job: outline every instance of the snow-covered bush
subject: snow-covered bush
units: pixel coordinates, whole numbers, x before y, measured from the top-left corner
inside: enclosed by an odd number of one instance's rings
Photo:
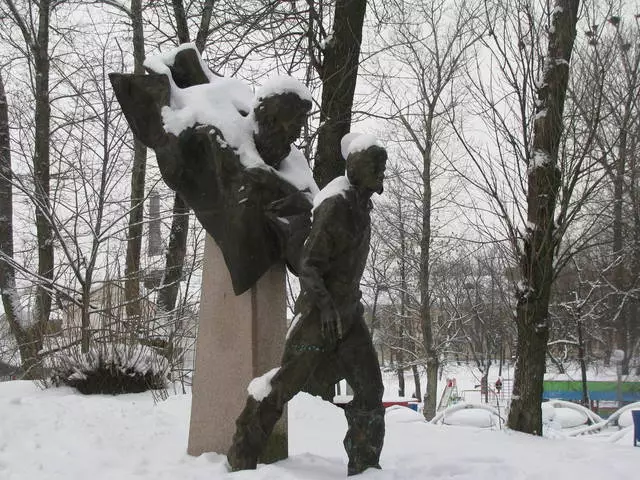
[[[138,393],[150,390],[166,388],[168,365],[167,359],[158,353],[151,347],[118,343],[105,343],[103,344],[94,344],[87,353],[82,353],[79,347],[75,346],[69,349],[51,354],[47,360],[54,384],[63,384],[75,388],[83,394],[111,394]]]

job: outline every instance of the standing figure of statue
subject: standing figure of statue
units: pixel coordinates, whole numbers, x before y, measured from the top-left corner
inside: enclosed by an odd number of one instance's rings
[[[346,158],[346,176],[338,177],[323,189],[315,198],[311,231],[303,248],[299,271],[301,291],[295,306],[295,317],[288,333],[281,365],[250,385],[246,404],[236,423],[237,429],[227,456],[231,470],[254,469],[273,427],[282,414],[285,405],[299,390],[322,395],[326,400],[336,382],[345,378],[354,391],[353,399],[345,408],[348,430],[343,443],[349,458],[348,475],[357,474],[369,468],[380,468],[379,460],[384,438],[384,408],[382,404],[383,386],[379,364],[363,314],[364,310],[361,300],[360,283],[369,251],[371,197],[374,192],[382,193],[387,154],[370,135],[349,135],[343,141],[343,154]],[[255,385],[267,385],[261,389]]]

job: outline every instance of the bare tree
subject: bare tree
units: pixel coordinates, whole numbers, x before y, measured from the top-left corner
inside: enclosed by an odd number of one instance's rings
[[[575,0],[558,0],[551,11],[546,52],[540,45],[540,38],[543,34],[536,20],[538,13],[528,2],[520,2],[512,8],[503,4],[487,5],[488,28],[491,40],[490,47],[501,63],[499,69],[506,79],[506,87],[499,84],[487,90],[481,80],[478,90],[488,103],[496,138],[506,138],[502,145],[495,145],[503,156],[497,156],[492,169],[479,168],[484,185],[475,184],[495,200],[518,262],[520,277],[516,290],[517,358],[514,381],[514,390],[508,423],[511,429],[542,435],[541,398],[550,323],[549,306],[552,282],[564,261],[558,253],[563,234],[582,205],[572,195],[589,193],[589,189],[577,188],[578,183],[582,186],[589,166],[584,152],[571,155],[564,151],[560,158],[572,158],[574,163],[559,160],[559,149],[563,133],[563,115],[569,77],[569,65],[575,37],[579,2]],[[521,235],[512,217],[514,207],[524,200],[526,194],[526,214],[522,220],[526,227]],[[512,114],[494,98],[502,95],[501,87],[513,96],[516,115]],[[506,203],[500,174],[512,178],[505,188],[514,195]],[[467,147],[470,157],[478,164],[479,153]],[[536,58],[540,59],[540,78],[535,80]],[[535,90],[535,112],[529,113]],[[517,160],[523,161],[528,170],[524,171]]]
[[[33,361],[37,359],[37,355],[29,351],[29,344],[28,325],[23,325],[19,317],[20,304],[16,288],[14,261],[13,224],[13,198],[11,152],[9,123],[8,106],[3,80],[0,71],[0,251],[3,255],[0,259],[0,289],[6,319],[12,333],[21,349],[21,357]],[[29,372],[34,366],[25,361],[24,366]]]
[[[65,270],[70,272],[68,297],[74,299],[80,312],[81,352],[88,353],[94,326],[91,321],[96,309],[92,303],[96,284],[103,286],[108,277],[105,258],[111,254],[106,244],[112,239],[123,240],[118,235],[122,227],[121,220],[128,212],[110,199],[117,194],[125,176],[122,154],[125,146],[125,133],[124,122],[113,94],[104,81],[111,68],[122,68],[124,58],[111,52],[110,43],[113,38],[113,26],[104,28],[94,23],[86,34],[97,41],[83,39],[83,46],[70,45],[74,51],[76,71],[69,74],[61,73],[61,87],[68,91],[73,102],[67,110],[58,114],[65,122],[59,127],[68,140],[52,147],[60,161],[57,189],[57,207],[52,215],[52,226]],[[74,151],[68,161],[64,151]]]
[[[434,161],[437,140],[445,140],[443,125],[438,122],[443,116],[451,115],[459,99],[454,84],[464,71],[468,51],[478,39],[475,24],[478,14],[477,5],[463,0],[453,5],[444,1],[425,3],[408,1],[395,3],[397,10],[389,13],[394,24],[390,42],[383,46],[391,58],[390,68],[379,60],[378,71],[397,70],[382,74],[377,86],[385,99],[391,104],[390,120],[402,131],[403,147],[411,152],[407,154],[409,165],[420,173],[420,183],[418,188],[420,233],[419,290],[420,322],[426,355],[427,379],[424,414],[427,419],[435,417],[439,358],[435,346],[437,342],[431,317],[431,304],[432,298],[430,282],[432,239],[433,190],[439,170]],[[397,77],[402,78],[403,88],[399,88]],[[399,94],[403,89],[407,94]],[[398,30],[397,24],[403,25]]]
[[[51,136],[50,77],[50,50],[49,41],[51,28],[50,17],[53,10],[63,2],[59,1],[44,0],[35,4],[30,2],[18,3],[13,0],[4,0],[0,6],[3,15],[19,29],[22,43],[7,39],[14,46],[26,54],[32,83],[34,104],[33,149],[32,158],[38,253],[38,278],[35,302],[34,320],[30,322],[24,340],[29,344],[20,351],[27,356],[22,358],[23,365],[27,365],[26,376],[34,378],[41,375],[38,352],[42,349],[42,339],[51,313],[51,299],[49,291],[54,272],[54,253],[50,220],[51,214],[50,191],[50,140]]]
[[[611,233],[607,235],[611,247],[610,262],[611,266],[609,278],[611,291],[609,296],[610,316],[615,319],[615,335],[613,348],[626,352],[622,365],[623,371],[626,375],[640,336],[640,326],[636,318],[639,306],[636,293],[640,285],[637,280],[640,269],[640,234],[637,159],[640,142],[640,50],[633,40],[640,32],[638,15],[625,13],[628,8],[619,2],[608,2],[593,14],[599,21],[594,20],[589,32],[592,68],[600,67],[606,77],[604,92],[603,120],[598,131],[598,145],[608,154],[602,158],[602,165],[607,174],[609,192],[603,193],[610,205],[611,221],[602,226]]]
[[[142,314],[139,301],[140,293],[140,259],[142,242],[145,188],[146,176],[146,164],[147,148],[139,141],[134,138],[133,158],[130,187],[130,209],[127,242],[125,276],[125,292],[128,317],[133,320],[140,319]],[[142,0],[131,0],[129,9],[117,2],[112,3],[126,15],[131,23],[134,67],[134,73],[140,74],[144,73],[145,48],[142,9]]]
[[[133,157],[130,184],[130,211],[128,221],[127,247],[125,258],[125,291],[127,316],[133,321],[140,320],[142,313],[140,303],[140,285],[141,279],[140,260],[142,244],[146,174],[147,166],[146,162],[147,152],[146,146],[134,138],[132,151]],[[93,0],[89,3],[100,5],[105,5],[112,9],[120,15],[124,15],[126,22],[131,28],[134,74],[144,74],[145,46],[145,41],[143,11],[143,0],[132,0],[128,2],[117,0]]]

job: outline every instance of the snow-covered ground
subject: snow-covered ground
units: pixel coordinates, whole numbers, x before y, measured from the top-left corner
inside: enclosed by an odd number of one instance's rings
[[[0,480],[147,480],[244,479],[253,480],[288,479],[321,480],[345,478],[347,460],[341,443],[347,426],[342,411],[337,407],[302,393],[291,401],[289,411],[290,439],[290,458],[272,465],[260,465],[257,471],[227,473],[223,455],[207,454],[194,458],[186,454],[190,400],[190,395],[175,395],[155,405],[151,394],[112,396],[83,396],[68,388],[41,390],[30,382],[15,381],[0,384]],[[381,463],[383,471],[366,471],[360,478],[384,480],[424,479],[493,480],[580,480],[637,479],[640,471],[640,448],[633,448],[630,435],[613,444],[596,438],[540,438],[509,431],[427,424],[414,411],[402,407],[391,407],[386,416],[387,431]]]

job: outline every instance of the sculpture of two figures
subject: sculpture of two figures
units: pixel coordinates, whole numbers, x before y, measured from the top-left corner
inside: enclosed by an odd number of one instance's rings
[[[275,263],[285,261],[292,272],[299,275],[301,288],[280,368],[270,371],[266,391],[251,392],[239,418],[228,460],[232,470],[253,469],[286,403],[301,390],[332,400],[333,385],[345,377],[354,390],[354,400],[344,408],[349,427],[343,443],[349,458],[348,475],[357,474],[371,467],[378,468],[384,436],[383,386],[378,362],[364,318],[359,285],[369,251],[371,195],[382,191],[387,154],[370,135],[344,137],[342,148],[346,161],[346,176],[337,178],[319,193],[304,155],[292,144],[298,138],[312,104],[308,89],[290,77],[278,77],[267,82],[253,95],[250,88],[237,80],[213,76],[192,46],[185,45],[170,53],[145,62],[149,75],[111,74],[112,85],[135,137],[155,151],[161,174],[168,186],[180,194],[221,249],[237,295],[247,290]]]

